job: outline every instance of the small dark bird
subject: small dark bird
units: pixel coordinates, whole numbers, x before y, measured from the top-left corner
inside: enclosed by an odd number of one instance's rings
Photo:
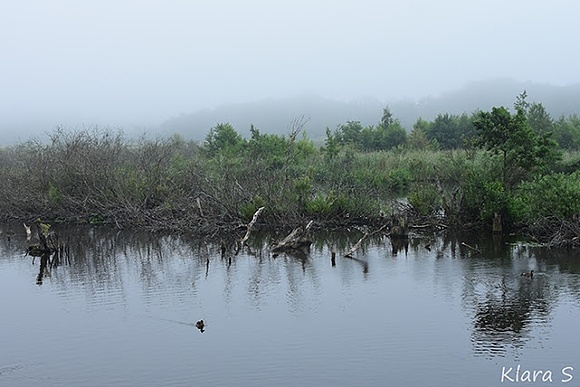
[[[521,276],[526,277],[533,278],[534,272],[534,270],[529,271],[531,272],[525,272],[521,273]]]
[[[201,332],[205,332],[204,331],[205,324],[203,320],[200,320],[196,322],[196,326]]]

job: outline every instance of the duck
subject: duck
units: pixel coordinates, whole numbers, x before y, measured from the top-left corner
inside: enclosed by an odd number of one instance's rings
[[[202,332],[204,331],[205,324],[203,320],[200,320],[195,323],[197,324],[195,324],[198,329]]]
[[[534,272],[534,270],[529,271],[531,272],[525,272],[521,273],[521,276],[526,277],[533,278]]]

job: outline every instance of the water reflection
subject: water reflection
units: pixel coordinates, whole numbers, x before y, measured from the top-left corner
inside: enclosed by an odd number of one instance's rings
[[[109,313],[118,310],[193,329],[199,338],[207,339],[230,321],[229,329],[243,325],[243,332],[264,329],[251,339],[259,341],[260,333],[268,338],[268,328],[283,348],[302,349],[296,342],[285,342],[283,337],[290,336],[300,344],[332,348],[339,353],[336,340],[348,350],[357,350],[361,342],[375,350],[374,358],[388,358],[385,348],[402,352],[402,359],[417,358],[426,363],[432,357],[432,348],[451,346],[445,340],[455,342],[450,356],[441,361],[451,361],[463,339],[474,358],[492,359],[499,358],[520,359],[530,347],[541,348],[553,335],[552,324],[558,308],[578,307],[580,299],[580,258],[575,251],[547,250],[504,239],[451,233],[410,235],[409,239],[394,240],[382,235],[370,236],[350,258],[343,256],[361,237],[360,233],[320,233],[315,235],[310,249],[273,256],[270,245],[281,236],[257,235],[236,255],[233,239],[212,241],[186,236],[158,236],[145,233],[123,232],[105,228],[63,228],[57,230],[67,242],[67,258],[51,268],[48,260],[41,262],[40,272],[29,277],[32,287],[35,282],[56,292],[76,307],[83,305]],[[23,257],[29,242],[24,233],[0,239],[0,271]],[[307,321],[313,337],[306,331],[298,339],[287,332]],[[318,344],[328,327],[339,333]],[[521,277],[520,272],[535,270],[534,278]],[[344,321],[357,321],[357,329],[351,330]],[[578,308],[567,319],[578,317]],[[464,322],[465,338],[460,334]]]
[[[492,357],[499,356],[504,357],[509,355],[517,359],[521,356],[523,346],[532,341],[539,348],[550,333],[549,323],[554,306],[558,304],[560,299],[571,292],[579,294],[572,289],[578,286],[578,277],[575,276],[570,286],[561,287],[554,282],[561,281],[561,263],[556,259],[546,259],[546,255],[563,254],[566,262],[577,261],[577,251],[557,252],[553,250],[532,248],[527,244],[506,240],[496,236],[490,239],[475,239],[482,252],[472,257],[464,278],[463,298],[465,307],[470,313],[473,323],[472,341],[475,354],[479,356]],[[533,337],[533,332],[537,330],[539,325],[544,326],[543,337]],[[522,276],[521,272],[535,270],[533,278]],[[464,258],[469,255],[461,254]]]

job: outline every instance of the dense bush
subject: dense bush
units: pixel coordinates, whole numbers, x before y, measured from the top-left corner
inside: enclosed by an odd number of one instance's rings
[[[349,122],[332,132],[328,129],[326,144],[318,149],[302,130],[304,120],[293,121],[287,136],[262,133],[252,126],[250,138],[245,139],[229,124],[219,124],[210,130],[203,145],[177,137],[151,139],[145,136],[135,141],[126,140],[122,133],[95,128],[69,131],[59,128],[51,135],[49,143],[30,141],[0,150],[0,217],[5,220],[42,218],[97,223],[111,223],[117,226],[195,232],[212,232],[235,229],[248,222],[259,207],[266,207],[260,218],[261,223],[278,226],[303,223],[307,219],[340,224],[383,222],[400,196],[406,196],[415,214],[430,217],[454,227],[475,223],[490,225],[495,214],[501,214],[506,228],[533,223],[545,216],[576,220],[580,212],[580,178],[578,154],[568,152],[560,162],[560,151],[545,128],[559,125],[548,119],[539,106],[529,112],[520,109],[515,115],[503,108],[468,116],[441,116],[433,124],[419,119],[411,136],[399,136],[400,125],[386,108],[377,127],[362,127],[358,122]],[[466,138],[474,139],[474,126],[480,136],[464,149],[437,150],[438,145],[444,148],[462,147]],[[534,113],[534,129],[528,120]],[[486,149],[473,148],[478,143]]]
[[[517,220],[523,222],[531,222],[543,217],[555,217],[561,219],[578,219],[580,216],[580,171],[577,171],[569,175],[558,173],[539,177],[533,181],[522,183],[513,199],[512,212],[517,215]]]

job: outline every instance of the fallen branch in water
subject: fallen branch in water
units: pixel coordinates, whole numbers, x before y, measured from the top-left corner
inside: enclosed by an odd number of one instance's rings
[[[251,231],[259,216],[264,209],[266,207],[262,206],[255,212],[252,219],[248,225],[247,230],[245,235],[241,240],[238,245],[238,248],[235,254],[236,255],[238,254],[241,249],[246,243],[250,236]]]
[[[461,245],[466,247],[478,253],[479,254],[483,253],[482,252],[476,248],[464,242],[461,242]]]
[[[385,228],[389,226],[385,224],[380,228],[370,233],[366,232],[364,234],[357,242],[348,252],[344,254],[344,257],[353,258],[352,254],[361,246],[363,241],[369,237],[380,232]]]
[[[310,247],[312,242],[307,238],[306,239],[306,234],[314,223],[312,220],[303,228],[301,227],[296,228],[281,241],[272,248],[272,252],[275,253],[288,250],[294,250],[306,248]]]

